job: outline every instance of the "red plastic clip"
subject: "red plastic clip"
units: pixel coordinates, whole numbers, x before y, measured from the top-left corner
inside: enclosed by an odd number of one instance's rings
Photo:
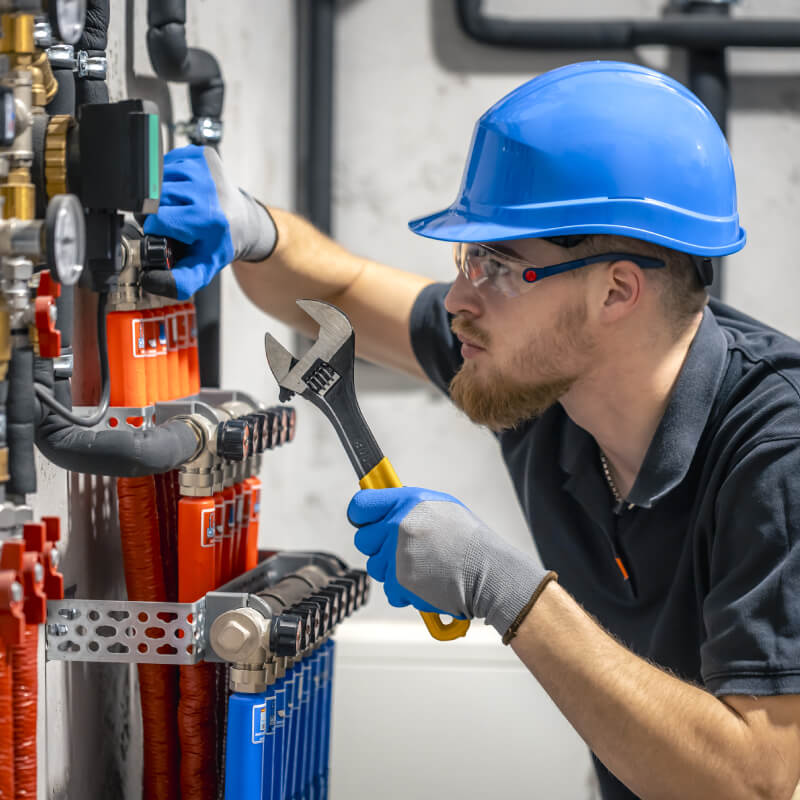
[[[45,621],[47,614],[47,598],[44,592],[44,571],[40,561],[41,553],[25,552],[22,574],[25,595],[24,602],[24,616],[27,624],[40,624]]]
[[[23,641],[25,629],[24,602],[24,586],[21,572],[23,564],[24,548],[24,542],[20,540],[5,540],[0,551],[0,636],[7,646],[19,645]]]
[[[52,296],[54,299],[60,297],[61,293],[61,284],[53,279],[49,270],[42,270],[40,273],[40,279],[37,291],[37,297],[44,296]]]
[[[23,527],[23,537],[25,544],[25,552],[34,552],[40,554],[43,552],[46,541],[46,527],[44,523],[26,522]]]
[[[46,539],[48,542],[55,543],[60,541],[61,535],[60,529],[61,527],[61,521],[59,517],[53,516],[41,516],[41,522],[45,525],[46,531]]]
[[[55,299],[49,295],[36,296],[34,318],[38,334],[39,348],[39,355],[44,358],[54,358],[59,356],[61,348],[61,332],[55,327]]]
[[[61,537],[60,530],[61,521],[59,517],[49,516],[43,516],[42,521],[46,530],[46,542],[43,549],[43,564],[45,571],[45,593],[49,599],[61,600],[64,596],[64,577],[58,570],[60,562],[60,553],[57,544]]]

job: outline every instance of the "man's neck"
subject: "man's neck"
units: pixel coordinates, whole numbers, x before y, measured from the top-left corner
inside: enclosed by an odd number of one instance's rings
[[[645,346],[631,347],[629,342],[637,339],[626,336],[617,348],[609,349],[615,356],[602,360],[588,377],[578,381],[561,400],[562,406],[573,421],[592,435],[608,460],[612,478],[621,496],[626,497],[633,486],[653,437],[665,412],[672,391],[702,318],[699,313],[677,340],[658,342],[648,341]]]

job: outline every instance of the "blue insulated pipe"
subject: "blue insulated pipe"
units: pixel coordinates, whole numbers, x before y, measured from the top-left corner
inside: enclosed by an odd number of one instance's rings
[[[271,772],[264,769],[262,798],[272,798],[272,800],[282,800],[285,769],[284,769],[286,746],[287,717],[286,712],[286,691],[285,677],[277,680],[274,686],[275,706],[275,732],[274,753]]]
[[[324,698],[324,712],[322,728],[323,737],[321,743],[321,770],[319,778],[320,791],[317,795],[318,800],[327,800],[328,794],[328,782],[330,758],[330,751],[332,716],[333,692],[335,673],[334,669],[335,661],[335,641],[331,638],[327,644],[328,650],[328,665],[325,697]]]
[[[285,800],[289,797],[291,769],[294,763],[294,738],[298,720],[299,705],[297,697],[300,681],[300,674],[298,665],[294,665],[286,671],[285,679],[286,699],[286,714],[283,761],[283,767],[281,800]]]
[[[265,693],[250,694],[232,693],[229,698],[225,774],[225,800],[250,800],[261,797],[262,785],[262,773],[265,748],[265,740],[268,727],[267,697]]]
[[[330,715],[331,675],[334,643],[332,639],[326,642],[320,649],[320,670],[318,682],[317,706],[318,712],[315,721],[315,729],[311,751],[312,769],[311,768],[312,794],[313,800],[319,800],[327,795],[327,786],[324,780],[326,751],[330,736]]]
[[[321,709],[319,704],[320,696],[320,678],[323,660],[322,646],[313,655],[310,660],[311,674],[309,689],[308,711],[305,722],[304,739],[302,750],[303,755],[301,775],[301,798],[311,798],[311,787],[314,776],[313,765],[313,759],[318,720],[321,716]]]

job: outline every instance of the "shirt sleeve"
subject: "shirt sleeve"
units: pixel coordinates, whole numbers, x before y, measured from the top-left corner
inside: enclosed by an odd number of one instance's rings
[[[421,367],[431,381],[445,394],[449,394],[449,384],[463,362],[460,352],[460,343],[450,329],[451,316],[444,307],[444,299],[452,284],[436,283],[427,286],[420,292],[414,304],[410,317],[410,336],[413,351]]]
[[[759,443],[737,462],[722,484],[716,499],[716,526],[708,551],[709,587],[703,605],[703,616],[706,638],[701,647],[701,672],[706,687],[716,695],[733,694],[764,695],[800,693],[800,438],[785,437]]]

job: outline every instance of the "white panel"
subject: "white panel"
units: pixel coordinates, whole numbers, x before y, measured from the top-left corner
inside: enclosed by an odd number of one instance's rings
[[[474,624],[465,638],[448,644],[431,640],[421,622],[389,625],[354,621],[343,626],[338,634],[332,745],[331,800],[406,800],[410,798],[459,798],[463,800],[483,800],[487,797],[569,799],[594,797],[594,779],[587,748],[510,649],[501,646],[495,630]]]

